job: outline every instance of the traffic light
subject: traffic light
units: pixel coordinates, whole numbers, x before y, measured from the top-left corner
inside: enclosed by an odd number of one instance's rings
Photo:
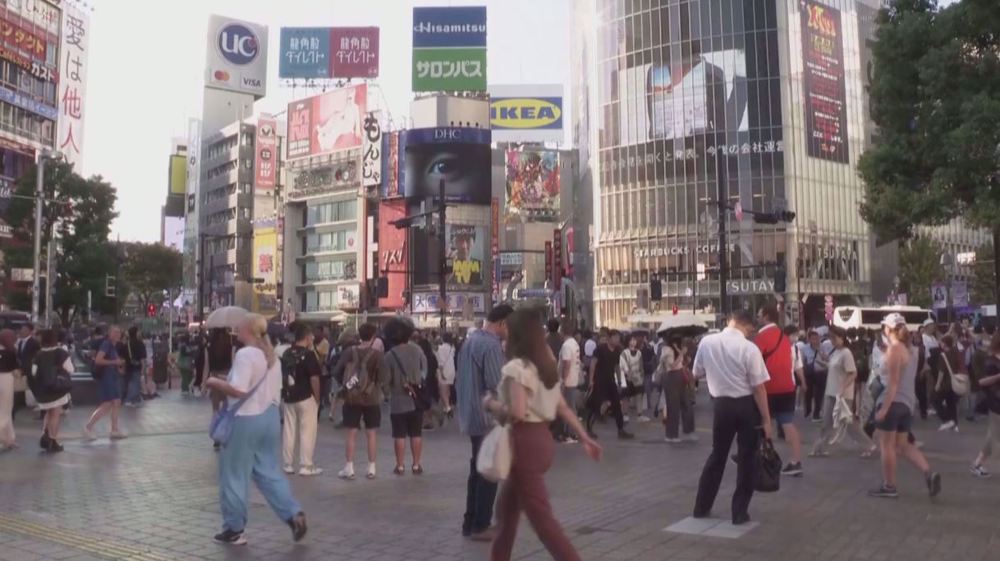
[[[106,275],[105,296],[109,298],[116,298],[116,277],[110,275]]]
[[[152,318],[156,316],[156,306],[151,303],[147,305],[146,316]]]

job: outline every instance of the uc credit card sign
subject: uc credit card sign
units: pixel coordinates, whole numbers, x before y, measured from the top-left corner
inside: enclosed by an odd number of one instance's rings
[[[487,12],[484,6],[465,7],[414,7],[413,14],[412,90],[416,92],[431,91],[485,91],[487,85],[486,58],[487,40]]]
[[[490,115],[494,141],[503,142],[561,142],[564,138],[563,113],[563,87],[559,85],[491,85],[489,89],[490,97]]]

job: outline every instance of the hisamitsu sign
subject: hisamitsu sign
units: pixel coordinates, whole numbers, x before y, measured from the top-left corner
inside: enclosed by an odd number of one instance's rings
[[[485,7],[414,7],[413,14],[412,90],[416,92],[431,91],[485,91],[487,82],[486,36],[487,24]]]

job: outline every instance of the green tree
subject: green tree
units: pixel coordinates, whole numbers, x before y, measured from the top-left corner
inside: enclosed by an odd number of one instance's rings
[[[88,290],[92,295],[94,308],[99,312],[114,313],[116,300],[105,297],[104,284],[106,274],[115,274],[116,264],[114,246],[109,243],[110,226],[117,213],[114,209],[117,198],[115,188],[98,176],[85,179],[73,172],[71,166],[63,162],[47,162],[45,170],[44,192],[45,200],[42,227],[42,249],[44,254],[51,235],[56,234],[58,241],[55,262],[55,297],[52,305],[64,325],[69,325],[86,306]],[[6,219],[14,230],[14,237],[20,242],[10,249],[5,256],[6,267],[33,267],[34,201],[36,170],[30,170],[16,182],[15,194],[29,198],[14,198],[8,209]],[[22,294],[11,299],[30,301],[30,295]]]
[[[996,269],[994,265],[994,249],[991,243],[978,248],[976,252],[976,261],[971,270],[970,289],[971,296],[974,304],[994,303],[994,290],[997,285]]]
[[[182,256],[180,252],[163,244],[131,243],[125,246],[127,254],[122,269],[123,278],[130,291],[138,297],[144,310],[151,303],[159,304],[162,300],[162,293],[166,290],[173,290],[180,286],[182,278]]]
[[[940,260],[942,253],[940,246],[934,241],[927,237],[915,237],[901,245],[899,250],[900,292],[906,293],[908,297],[908,304],[928,308],[932,305],[931,286],[935,281],[939,281],[944,278],[944,272],[940,264]]]
[[[872,117],[879,130],[880,141],[863,155],[858,166],[865,185],[865,198],[860,211],[880,241],[909,238],[918,225],[941,225],[957,218],[971,226],[992,230],[995,250],[1000,248],[1000,32],[1000,3],[995,0],[964,0],[940,10],[935,0],[898,0],[880,12],[873,54],[873,75],[870,89]]]

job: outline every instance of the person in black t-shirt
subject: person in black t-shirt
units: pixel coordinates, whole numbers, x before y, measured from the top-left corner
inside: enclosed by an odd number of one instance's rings
[[[607,343],[598,346],[594,354],[594,358],[591,362],[589,376],[590,393],[587,400],[585,418],[587,431],[591,437],[595,437],[592,429],[594,420],[600,413],[601,406],[605,402],[610,402],[610,407],[614,416],[618,430],[619,439],[632,439],[634,435],[625,431],[621,400],[615,378],[615,373],[618,367],[622,350],[619,331],[611,331]]]
[[[990,356],[987,360],[983,377],[979,379],[979,384],[986,396],[986,403],[988,410],[988,424],[986,441],[970,469],[973,475],[984,478],[988,478],[990,474],[983,465],[992,454],[994,444],[1000,447],[1000,333],[993,337],[989,349]]]
[[[309,476],[322,474],[322,470],[314,465],[313,460],[317,431],[322,369],[314,349],[314,337],[311,329],[306,323],[293,323],[295,342],[281,357],[282,369],[283,433],[283,451],[284,471],[290,474],[294,472],[293,461],[296,443],[299,447],[299,475]]]

